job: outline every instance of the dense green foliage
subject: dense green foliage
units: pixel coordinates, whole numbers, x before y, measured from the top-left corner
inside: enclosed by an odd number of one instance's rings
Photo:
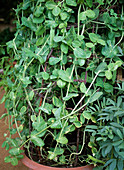
[[[6,91],[2,100],[5,104],[7,111],[1,118],[8,116],[9,126],[9,136],[5,135],[6,140],[2,145],[8,150],[11,145],[12,149],[9,150],[10,156],[5,158],[5,162],[10,162],[15,166],[22,157],[20,148],[24,146],[27,150],[29,157],[33,157],[33,150],[39,150],[40,154],[39,159],[51,160],[51,166],[63,166],[67,167],[74,166],[81,166],[85,164],[92,164],[97,165],[100,170],[104,167],[107,169],[116,169],[123,170],[124,152],[124,116],[124,103],[123,99],[124,85],[121,81],[117,83],[116,77],[118,68],[123,68],[123,60],[122,60],[124,44],[122,42],[124,34],[123,21],[124,21],[123,10],[123,1],[97,0],[65,0],[61,1],[45,0],[25,0],[16,8],[17,22],[17,31],[13,40],[7,43],[8,55],[13,56],[11,60],[17,62],[15,66],[8,68],[5,72],[4,78],[1,83]],[[20,134],[18,138],[11,138],[16,133]]]

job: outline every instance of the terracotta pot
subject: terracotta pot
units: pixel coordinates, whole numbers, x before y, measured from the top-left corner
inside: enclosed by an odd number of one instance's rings
[[[22,158],[22,162],[25,166],[29,167],[30,170],[92,170],[93,169],[93,165],[89,165],[80,167],[70,168],[63,168],[51,167],[39,164],[31,160],[25,155],[23,159]]]

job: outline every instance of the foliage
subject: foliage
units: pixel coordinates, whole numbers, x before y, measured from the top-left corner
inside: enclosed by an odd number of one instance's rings
[[[106,163],[104,166],[104,167],[108,166],[109,169],[123,169],[124,155],[124,140],[123,142],[124,134],[124,104],[123,100],[124,96],[121,94],[117,93],[117,97],[116,95],[114,100],[113,100],[110,98],[103,98],[103,102],[102,100],[100,105],[100,103],[94,107],[95,108],[89,107],[88,111],[94,116],[99,118],[97,120],[98,124],[97,126],[91,125],[90,125],[86,127],[86,131],[88,131],[92,133],[91,140],[89,143],[89,146],[93,149],[95,149],[93,144],[93,140],[96,140],[98,143],[100,147],[98,152],[96,155],[96,156],[98,159],[100,154],[105,160],[106,158]],[[121,92],[123,93],[124,91],[124,81],[122,84]]]
[[[16,65],[6,70],[3,82],[6,93],[1,102],[5,102],[7,113],[2,116],[2,118],[8,116],[9,128],[9,135],[3,145],[9,152],[10,156],[5,158],[5,162],[10,162],[15,166],[21,157],[21,147],[25,147],[29,157],[32,159],[34,154],[40,153],[39,160],[34,161],[46,160],[50,161],[52,166],[68,167],[73,166],[81,166],[88,163],[92,163],[101,167],[101,165],[111,169],[117,168],[122,170],[123,156],[123,123],[124,121],[123,116],[124,106],[122,93],[124,85],[117,87],[116,75],[118,67],[123,69],[123,44],[121,43],[124,35],[123,22],[124,19],[123,14],[122,0],[118,2],[98,0],[65,0],[61,1],[45,0],[25,0],[15,9],[17,17],[17,31],[15,34],[15,38],[7,43],[8,56],[13,56],[13,61],[16,61]],[[20,136],[16,138],[11,137],[16,133]],[[10,146],[13,149],[9,150]]]

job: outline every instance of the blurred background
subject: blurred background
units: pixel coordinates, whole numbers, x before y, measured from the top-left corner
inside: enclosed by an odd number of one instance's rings
[[[6,54],[6,49],[5,45],[7,41],[11,40],[14,36],[15,28],[15,22],[14,24],[15,17],[15,13],[14,8],[16,9],[17,4],[23,0],[0,0],[0,60],[2,56]]]

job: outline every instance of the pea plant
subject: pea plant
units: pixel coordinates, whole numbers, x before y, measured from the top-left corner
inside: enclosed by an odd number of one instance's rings
[[[122,165],[124,156],[123,147],[123,101],[121,82],[117,85],[116,77],[118,68],[123,69],[123,41],[124,32],[123,23],[124,19],[123,12],[123,1],[101,0],[24,0],[16,7],[15,12],[17,17],[16,24],[16,31],[14,39],[7,43],[7,48],[8,56],[11,56],[12,66],[15,61],[17,63],[13,66],[8,68],[4,73],[4,79],[0,85],[4,84],[6,92],[1,102],[5,102],[7,113],[3,114],[1,118],[6,118],[10,126],[5,134],[6,139],[2,146],[9,150],[9,156],[5,157],[5,162],[11,162],[12,165],[17,165],[19,160],[23,157],[23,151],[32,160],[46,165],[64,167],[71,167],[82,166],[88,164],[93,164],[99,167],[103,166],[111,169],[117,165],[118,170],[124,169]],[[103,98],[108,103],[101,107]],[[13,135],[17,133],[18,137],[14,138]]]

